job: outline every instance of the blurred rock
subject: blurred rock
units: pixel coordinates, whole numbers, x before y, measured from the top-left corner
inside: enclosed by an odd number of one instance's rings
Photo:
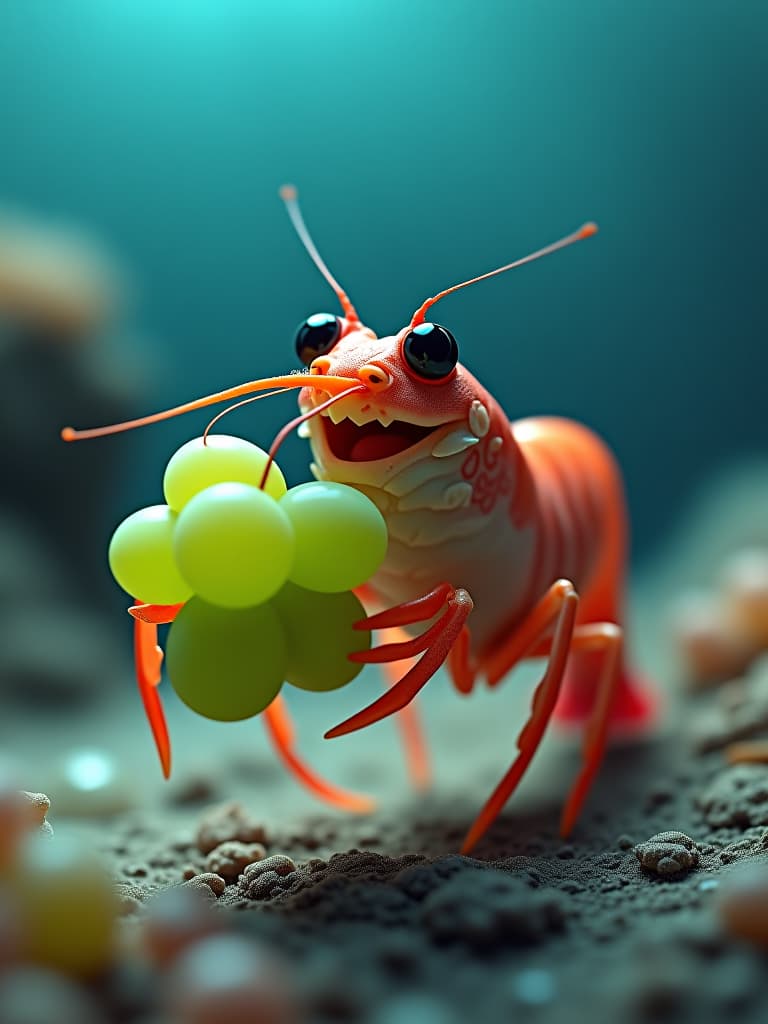
[[[736,827],[744,829],[750,826],[768,824],[768,766],[745,764],[730,767],[719,774],[696,800],[703,812],[707,823],[714,827]]]
[[[768,548],[749,548],[737,552],[729,558],[724,567],[721,584],[727,620],[734,624],[734,629],[756,651],[768,649]]]
[[[201,820],[196,836],[196,844],[201,853],[208,854],[223,843],[232,840],[244,843],[259,843],[265,846],[268,841],[267,832],[263,824],[252,816],[240,803],[233,801],[209,809]]]
[[[703,592],[685,594],[678,598],[671,612],[671,625],[672,633],[682,664],[686,683],[693,689],[702,689],[741,675],[747,668],[755,653],[753,646],[742,636],[735,633],[727,620],[723,604],[717,596]]]
[[[721,919],[726,930],[734,937],[746,940],[768,949],[768,862],[763,858],[759,860],[743,862],[733,869],[724,879],[720,888],[718,904]]]
[[[162,967],[166,967],[191,945],[220,931],[223,924],[221,918],[213,913],[208,899],[193,887],[176,886],[155,896],[148,902],[142,928],[142,945],[151,961]]]
[[[173,1024],[297,1024],[300,1017],[289,979],[282,964],[273,954],[254,942],[232,935],[204,940],[193,946],[180,957],[167,979],[166,996],[169,1015]]]
[[[267,854],[263,845],[259,843],[248,844],[236,841],[228,841],[215,848],[206,858],[206,867],[208,871],[216,873],[222,876],[228,881],[235,881],[240,874],[250,865],[263,860]]]
[[[12,879],[13,894],[18,910],[23,957],[31,962],[76,976],[90,977],[102,972],[112,961],[119,903],[113,889],[113,881],[101,859],[86,845],[69,838],[57,837],[53,841],[30,840],[25,846]]]

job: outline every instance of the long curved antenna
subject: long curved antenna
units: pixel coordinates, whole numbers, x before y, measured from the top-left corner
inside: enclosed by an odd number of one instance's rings
[[[298,201],[298,192],[295,186],[286,184],[279,189],[279,194],[285,205],[296,232],[309,255],[336,295],[347,319],[356,323],[360,323],[360,318],[346,293],[332,274],[319,253],[310,235],[303,218]]]
[[[360,386],[360,379],[321,374],[303,373],[296,373],[251,381],[152,415],[108,426],[83,430],[76,430],[71,427],[62,428],[61,435],[63,440],[69,442],[96,438],[129,430],[148,425],[225,401],[239,398],[256,392],[274,389],[291,389],[307,387],[325,391],[331,394],[337,394],[353,386]]]
[[[276,390],[255,395],[242,400],[220,411],[217,415],[213,417],[204,430],[202,437],[204,446],[207,446],[209,434],[213,428],[223,417],[240,408],[258,401],[264,398],[273,397],[274,395],[286,393],[289,389],[282,388]]]
[[[355,393],[364,393],[367,389],[366,385],[360,383],[336,395],[335,395],[308,411],[303,413],[282,427],[271,444],[268,454],[268,459],[265,465],[259,487],[264,488],[270,471],[278,450],[286,438],[292,431],[311,418],[319,414],[343,398]]]
[[[423,323],[427,310],[441,299],[458,290],[478,282],[531,262],[548,255],[577,242],[590,237],[597,233],[598,227],[594,222],[588,222],[576,231],[547,246],[511,263],[451,287],[426,300],[413,315],[410,326],[411,329]]]

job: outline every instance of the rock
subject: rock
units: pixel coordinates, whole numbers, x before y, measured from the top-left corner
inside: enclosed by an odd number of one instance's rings
[[[26,808],[30,823],[33,825],[40,826],[44,824],[48,810],[50,809],[51,803],[50,799],[44,794],[21,791],[21,797]]]
[[[291,887],[293,881],[292,876],[297,872],[297,867],[293,859],[285,855],[273,855],[259,862],[253,863],[248,866],[238,880],[238,885],[242,892],[250,898],[260,900],[269,899],[286,889]]]
[[[205,872],[193,876],[189,879],[182,883],[181,887],[187,887],[193,889],[199,889],[208,890],[217,898],[223,895],[226,885],[224,878],[217,874],[210,872]]]
[[[204,940],[194,945],[178,959],[166,982],[166,1001],[170,1018],[179,1024],[283,1024],[295,1024],[299,1019],[299,1011],[282,962],[262,946],[238,936],[228,935]]]
[[[703,811],[707,823],[713,827],[736,827],[744,829],[750,826],[768,824],[768,766],[755,764],[739,764],[730,767],[719,774],[697,799],[697,804]]]
[[[240,874],[250,865],[264,860],[267,852],[261,843],[244,843],[237,841],[229,841],[221,844],[208,854],[205,865],[207,870],[220,875],[228,881],[235,881]]]
[[[239,802],[229,802],[210,809],[204,816],[197,831],[195,841],[199,851],[207,855],[223,843],[234,840],[243,843],[258,843],[266,845],[268,841],[267,832],[262,823],[252,818]]]
[[[683,833],[675,831],[668,831],[657,834],[634,848],[635,855],[643,868],[660,876],[680,875],[699,865],[700,855],[699,848],[695,841]]]

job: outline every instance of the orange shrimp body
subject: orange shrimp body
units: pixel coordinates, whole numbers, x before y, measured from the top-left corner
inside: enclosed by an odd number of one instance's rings
[[[468,694],[480,676],[496,686],[521,659],[546,658],[544,673],[534,693],[530,716],[517,737],[518,754],[469,830],[462,851],[471,850],[500,812],[522,778],[553,714],[586,724],[582,766],[567,799],[561,821],[563,835],[571,831],[599,765],[611,724],[634,729],[650,722],[656,701],[632,680],[625,667],[621,622],[626,552],[626,514],[621,477],[613,456],[598,437],[578,423],[550,416],[510,422],[496,400],[458,360],[458,345],[448,329],[426,320],[426,312],[445,295],[590,237],[597,229],[591,224],[530,256],[453,287],[424,302],[400,333],[380,338],[362,323],[349,299],[322,260],[304,224],[293,187],[286,186],[281,193],[302,243],[339,298],[344,315],[316,314],[299,327],[296,350],[310,373],[254,381],[141,420],[88,431],[63,431],[67,441],[115,432],[270,388],[300,388],[300,416],[280,432],[270,452],[272,456],[288,430],[298,426],[311,443],[314,476],[354,486],[374,501],[386,519],[389,535],[387,559],[359,596],[377,607],[357,627],[382,631],[383,644],[349,657],[356,661],[382,664],[392,684],[379,699],[325,734],[331,739],[398,714],[412,775],[418,784],[428,780],[427,754],[411,702],[440,666],[446,664],[457,690]],[[160,677],[155,624],[172,619],[178,608],[134,607],[138,680],[165,770],[170,770],[170,752],[164,718],[154,689]],[[279,698],[264,713],[270,735],[286,765],[323,800],[355,810],[368,809],[369,802],[321,780],[299,759],[284,704]]]

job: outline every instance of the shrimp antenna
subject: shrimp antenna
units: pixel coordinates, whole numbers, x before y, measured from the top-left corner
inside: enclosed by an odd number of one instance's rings
[[[295,230],[306,250],[316,266],[324,277],[335,293],[347,319],[356,323],[360,323],[360,318],[346,293],[332,274],[319,253],[310,235],[303,218],[298,200],[298,192],[295,186],[286,183],[279,189],[279,194],[285,205]]]
[[[214,417],[210,421],[206,427],[202,435],[203,445],[207,447],[209,434],[213,428],[223,417],[240,408],[253,403],[262,399],[287,392],[290,389],[279,389],[277,390],[268,392],[249,397],[229,406],[221,411]]]
[[[264,489],[271,467],[282,444],[292,431],[311,418],[322,413],[332,405],[344,398],[355,393],[363,393],[368,389],[361,383],[346,390],[331,397],[320,404],[303,413],[282,427],[271,444],[268,454],[268,459],[265,465],[259,487]]]
[[[426,300],[413,315],[410,325],[411,329],[425,322],[425,315],[429,308],[446,296],[458,290],[478,282],[534,261],[596,234],[598,230],[597,224],[589,221],[576,231],[547,246],[513,262],[481,275],[451,287]]]

